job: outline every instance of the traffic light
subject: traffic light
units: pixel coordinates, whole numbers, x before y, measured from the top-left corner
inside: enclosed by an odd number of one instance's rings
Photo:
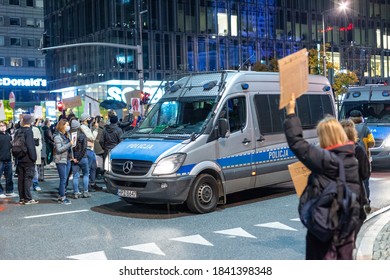
[[[40,49],[49,47],[50,45],[50,39],[46,32],[44,34],[43,32],[40,40],[40,47],[39,47]],[[46,50],[42,50],[43,55],[44,54],[48,52]]]
[[[150,100],[150,93],[142,92],[141,93],[141,104],[148,104],[148,103]]]
[[[64,105],[62,101],[58,101],[57,104],[57,110],[61,112],[64,110]]]

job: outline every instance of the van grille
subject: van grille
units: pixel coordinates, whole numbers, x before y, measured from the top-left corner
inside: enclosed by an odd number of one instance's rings
[[[141,176],[147,174],[153,163],[154,162],[148,161],[133,160],[123,159],[114,159],[116,160],[112,160],[111,164],[112,166],[112,172],[116,174],[132,176]],[[124,165],[127,161],[127,165],[132,165],[132,166],[131,170],[127,173],[124,172]]]

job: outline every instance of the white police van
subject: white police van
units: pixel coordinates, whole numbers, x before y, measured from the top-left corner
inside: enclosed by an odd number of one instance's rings
[[[221,73],[195,74],[180,79],[171,86],[167,86],[163,95],[151,110],[138,128],[125,135],[123,141],[113,149],[105,163],[107,189],[130,203],[162,203],[177,204],[186,203],[190,211],[197,213],[213,212],[217,205],[226,203],[227,194],[269,185],[290,181],[287,165],[297,160],[285,141],[283,122],[286,115],[285,110],[278,110],[280,94],[279,73],[271,73],[236,71],[226,71]],[[309,75],[309,91],[297,100],[297,113],[301,119],[304,130],[304,137],[317,144],[316,125],[326,114],[336,115],[333,96],[328,80],[324,77]]]
[[[345,119],[350,117],[349,113],[353,110],[358,110],[361,112],[368,127],[371,131],[375,140],[375,146],[370,149],[371,153],[373,167],[381,167],[385,166],[388,167],[390,162],[390,86],[384,85],[366,85],[364,86],[352,87],[348,89],[348,91],[344,96],[340,111],[339,119]]]

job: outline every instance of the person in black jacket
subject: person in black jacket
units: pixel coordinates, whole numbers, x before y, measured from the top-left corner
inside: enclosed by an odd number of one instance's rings
[[[39,201],[32,199],[31,192],[30,190],[32,186],[32,180],[34,176],[35,168],[35,163],[37,159],[37,155],[33,133],[31,128],[32,116],[28,114],[24,114],[22,118],[21,126],[15,133],[23,132],[25,136],[25,141],[27,149],[27,154],[23,157],[18,158],[17,161],[18,184],[19,198],[19,203],[24,205],[37,204]]]
[[[5,178],[5,191],[0,183],[0,198],[4,198],[11,197],[15,196],[14,192],[14,187],[12,179],[12,157],[11,153],[12,141],[11,135],[7,131],[6,123],[0,120],[0,178],[3,174]]]
[[[71,122],[71,128],[70,133],[73,139],[73,134],[77,132],[77,140],[75,146],[72,148],[73,152],[73,156],[71,160],[72,171],[73,177],[73,184],[74,198],[76,199],[80,197],[88,198],[90,196],[88,187],[89,183],[89,165],[87,155],[87,137],[80,128],[80,124],[77,120],[73,119]],[[83,192],[81,195],[79,189],[80,168],[83,173]]]
[[[313,145],[303,138],[303,131],[299,117],[295,113],[295,99],[286,106],[287,117],[284,123],[284,129],[288,145],[295,155],[311,172],[308,181],[308,187],[315,185],[325,187],[324,182],[337,178],[339,173],[339,169],[337,157],[343,160],[345,170],[346,180],[349,187],[359,198],[361,195],[361,183],[358,168],[358,163],[355,154],[355,146],[354,142],[348,140],[347,136],[339,122],[334,117],[326,117],[317,124],[317,132],[320,146]],[[317,260],[327,259],[330,254],[336,250],[337,255],[337,259],[352,259],[355,246],[355,240],[356,232],[352,232],[342,244],[334,244],[332,238],[324,243],[308,231],[306,237],[306,259]]]
[[[115,115],[114,115],[110,117],[110,124],[105,126],[103,132],[103,134],[99,142],[104,151],[103,155],[103,159],[105,160],[108,154],[115,146],[121,142],[121,137],[123,133],[122,129],[117,125],[118,119],[119,118]]]

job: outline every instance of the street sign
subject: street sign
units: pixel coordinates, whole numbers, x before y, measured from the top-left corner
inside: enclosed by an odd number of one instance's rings
[[[13,110],[15,106],[15,96],[13,92],[11,91],[9,95],[9,105]]]

